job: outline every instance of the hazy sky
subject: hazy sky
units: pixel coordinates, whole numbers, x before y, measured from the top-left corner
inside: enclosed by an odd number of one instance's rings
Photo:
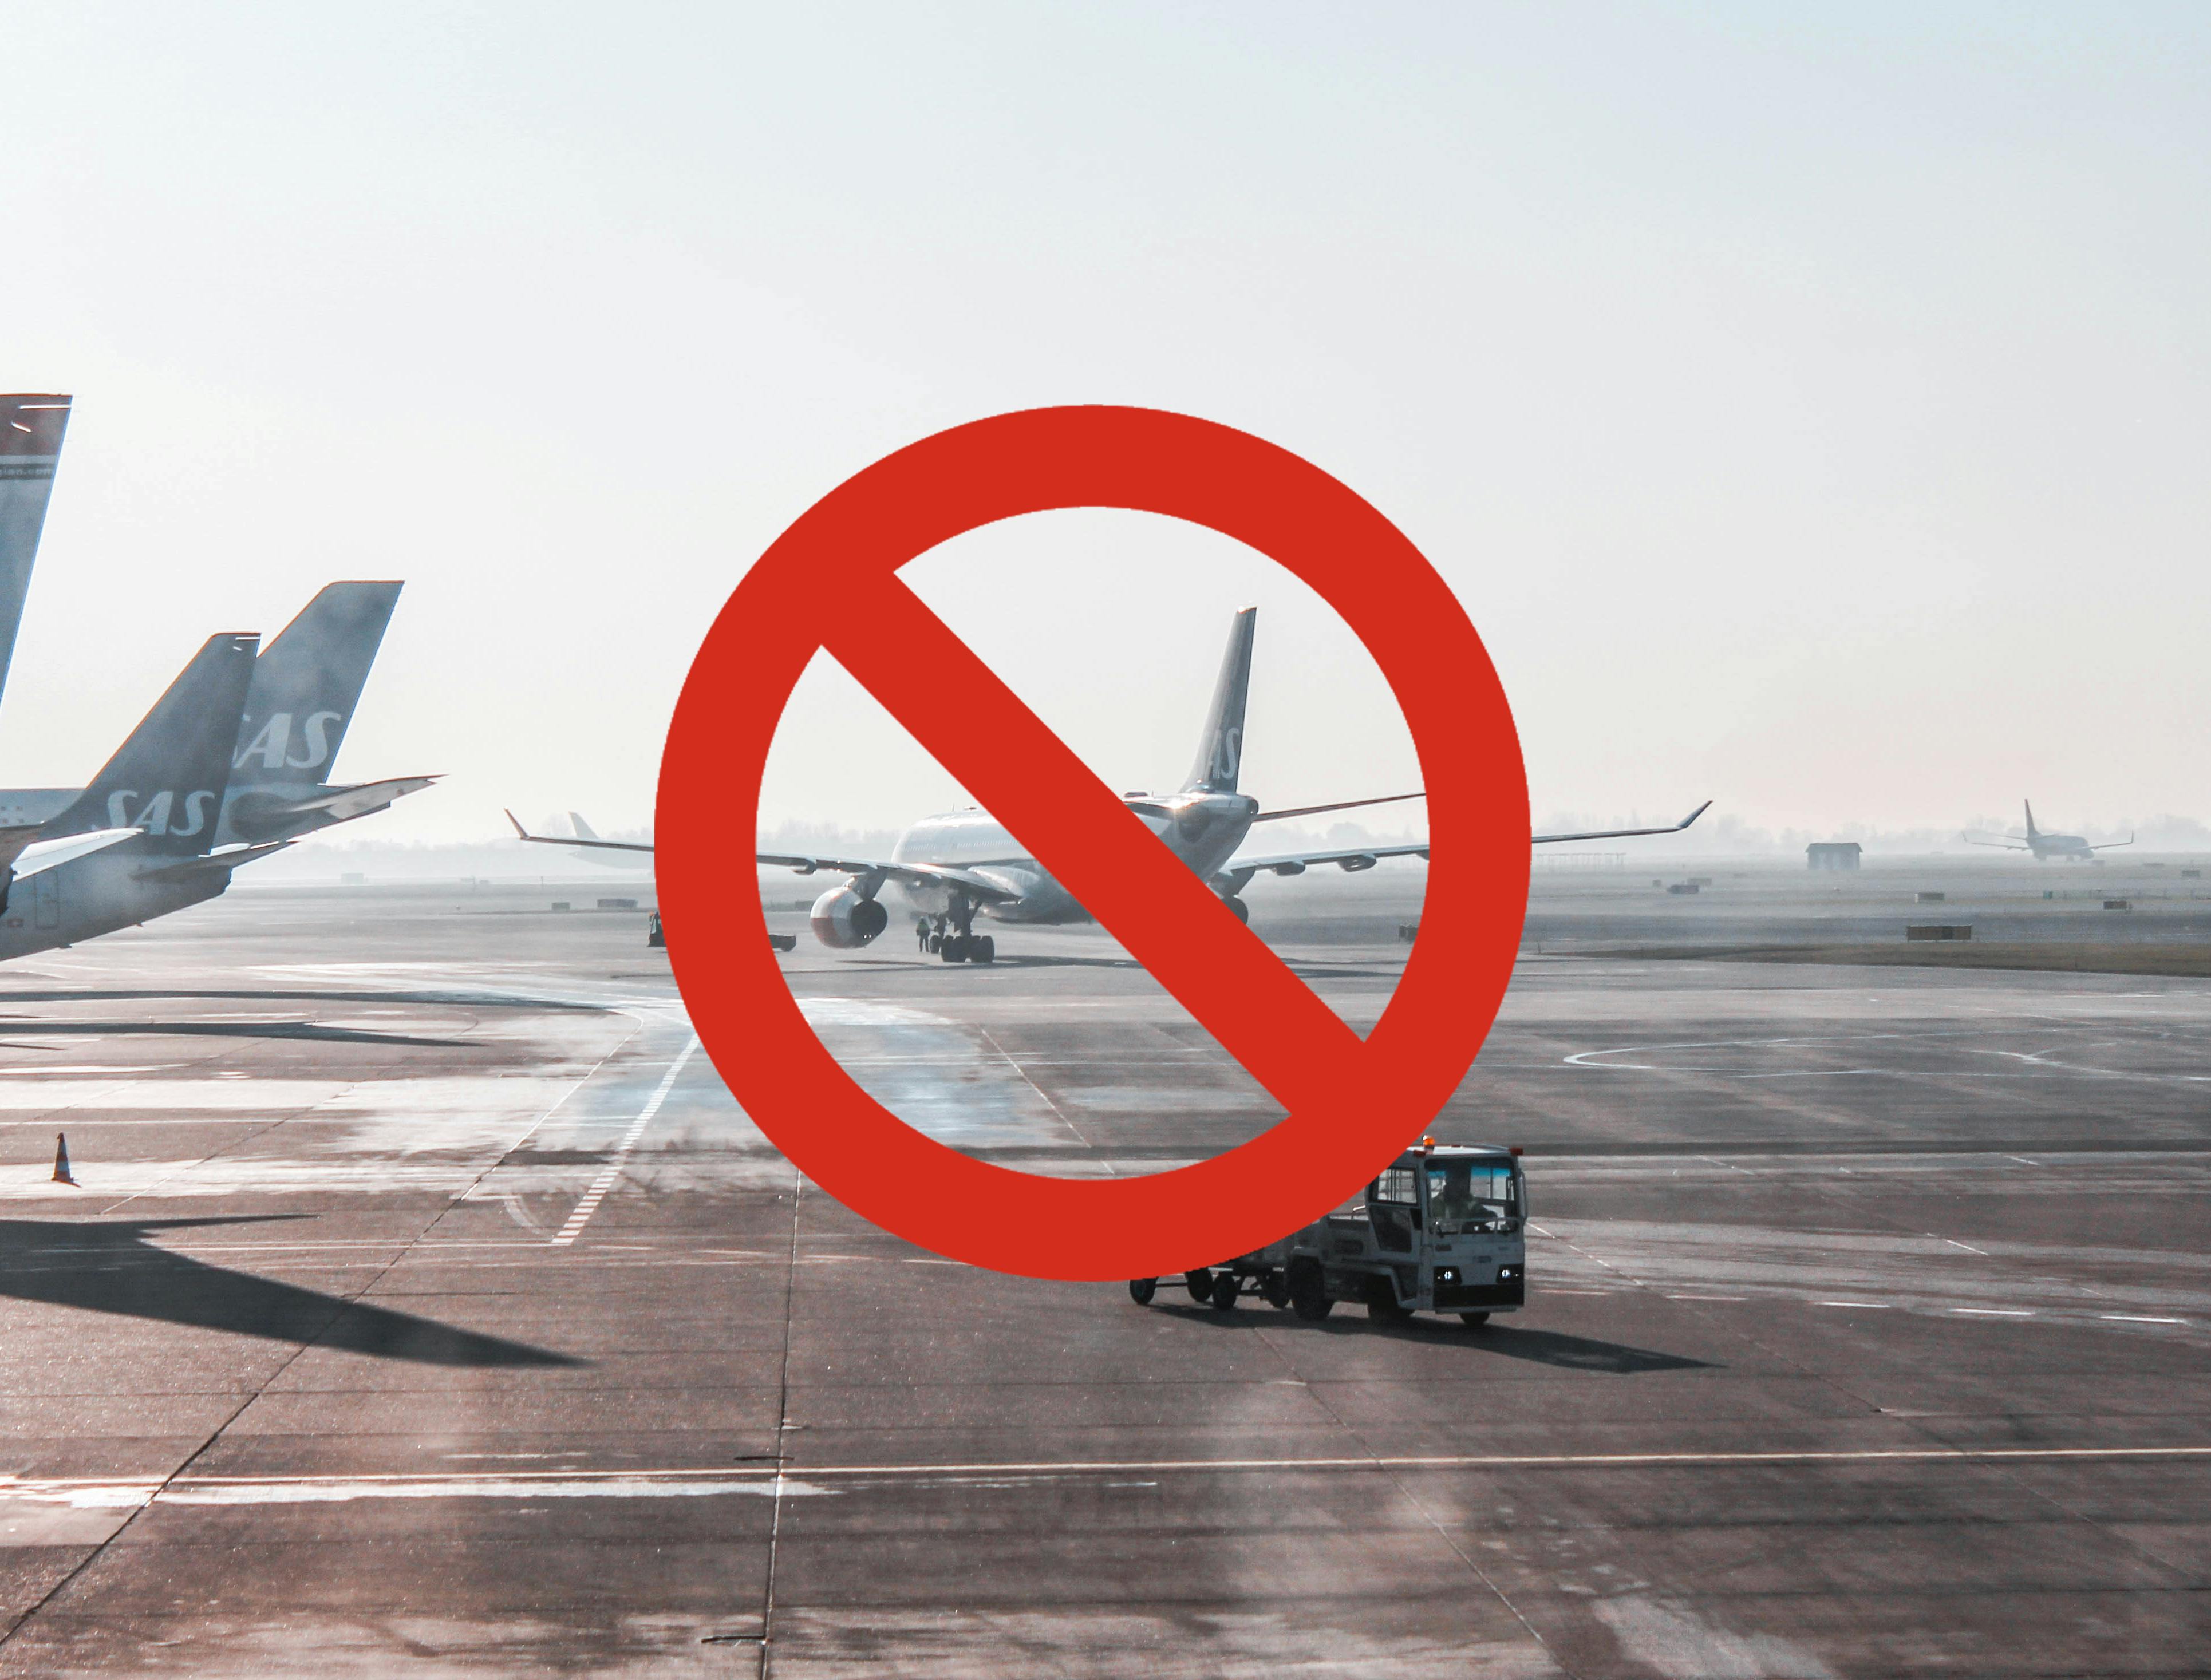
[[[1498,659],[1521,722],[1536,811],[1671,818],[1699,798],[1767,825],[1952,823],[2032,795],[2052,824],[2211,811],[2204,738],[2211,578],[2211,8],[2191,6],[714,5],[31,5],[1,7],[0,390],[70,390],[79,398],[0,728],[0,783],[64,783],[87,776],[207,633],[279,626],[329,577],[403,576],[409,584],[341,768],[355,777],[443,770],[449,783],[360,827],[384,838],[488,836],[503,806],[645,821],[672,698],[705,622],[752,556],[815,498],[875,456],[941,426],[1026,405],[1102,400],[1178,408],[1254,430],[1328,467],[1395,517],[1451,579]],[[1235,544],[1139,516],[1063,514],[974,535],[916,568],[924,595],[1118,787],[1178,780],[1233,608],[1263,604],[1246,788],[1279,803],[1400,789],[1414,771],[1384,687],[1323,608]],[[898,729],[833,672],[808,681],[779,742],[765,818],[892,825],[953,791]],[[821,578],[823,618],[851,604],[843,579]]]

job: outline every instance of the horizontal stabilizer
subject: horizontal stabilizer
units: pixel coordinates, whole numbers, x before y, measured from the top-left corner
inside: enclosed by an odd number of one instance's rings
[[[323,819],[309,826],[327,826],[384,810],[397,799],[427,788],[441,778],[434,774],[325,789],[308,796],[291,800],[270,793],[248,792],[236,797],[227,815],[232,830],[250,839],[275,835],[308,817]]]
[[[294,843],[288,839],[237,847],[138,872],[138,879],[148,880],[181,879],[216,871],[227,872],[289,848]]]
[[[14,878],[18,881],[134,838],[143,838],[144,831],[133,826],[93,831],[58,839],[37,841],[22,848],[15,860]]]

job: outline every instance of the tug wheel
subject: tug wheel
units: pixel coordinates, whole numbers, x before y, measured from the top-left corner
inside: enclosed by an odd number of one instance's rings
[[[1313,1323],[1328,1318],[1335,1304],[1325,1293],[1324,1278],[1319,1265],[1310,1259],[1293,1262],[1287,1277],[1287,1289],[1292,1308],[1298,1319]]]
[[[1471,1328],[1479,1328],[1486,1325],[1491,1316],[1487,1311],[1466,1311],[1458,1314],[1463,1324]]]
[[[1149,1305],[1156,1294],[1157,1282],[1155,1278],[1148,1278],[1130,1280],[1127,1288],[1131,1299],[1138,1305]]]

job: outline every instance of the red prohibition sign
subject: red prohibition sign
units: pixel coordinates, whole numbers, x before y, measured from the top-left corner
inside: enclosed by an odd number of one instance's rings
[[[1013,413],[945,430],[874,462],[820,499],[770,547],[731,593],[689,669],[670,727],[659,783],[656,859],[668,950],[702,1046],[754,1122],[819,1187],[876,1224],[937,1254],[1009,1273],[1072,1281],[1167,1276],[1273,1242],[1336,1206],[1428,1127],[1469,1067],[1503,999],[1524,912],[1530,845],[1524,772],[1508,703],[1478,634],[1447,586],[1409,540],[1351,489],[1299,457],[1246,432],[1167,411],[1071,406]],[[833,1059],[804,1018],[768,945],[760,896],[731,866],[732,845],[754,833],[765,761],[782,711],[816,647],[827,650],[1284,1106],[1287,1116],[1253,1140],[1200,1163],[1133,1179],[1043,1178],[973,1159],[923,1134],[882,1108]],[[952,536],[1021,514],[1089,506],[1145,511],[1211,528],[1264,553],[1324,596],[1378,662],[1412,732],[1431,813],[1431,863],[1420,933],[1393,997],[1363,1041],[1255,937],[906,586],[898,569]],[[825,577],[843,586],[834,610],[821,606]]]

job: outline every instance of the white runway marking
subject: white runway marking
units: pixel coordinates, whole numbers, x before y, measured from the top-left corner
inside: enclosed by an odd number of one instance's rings
[[[1987,1463],[2211,1459],[2211,1444],[2168,1447],[1966,1447],[1576,1454],[1372,1456],[1221,1459],[1075,1460],[592,1472],[577,1469],[450,1473],[278,1477],[0,1478],[0,1506],[10,1502],[88,1508],[135,1508],[156,1504],[230,1507],[342,1502],[376,1499],[710,1497],[738,1495],[822,1496],[833,1491],[824,1483],[906,1482],[942,1478],[1029,1478],[1091,1475],[1361,1472],[1651,1467],[1728,1469],[1734,1466],[1909,1463]]]
[[[700,1041],[694,1034],[670,1067],[618,1145],[613,1155],[556,1236],[552,1239],[550,1246],[566,1246],[573,1242],[618,1176],[647,1125],[659,1110],[681,1071],[700,1048]]]

